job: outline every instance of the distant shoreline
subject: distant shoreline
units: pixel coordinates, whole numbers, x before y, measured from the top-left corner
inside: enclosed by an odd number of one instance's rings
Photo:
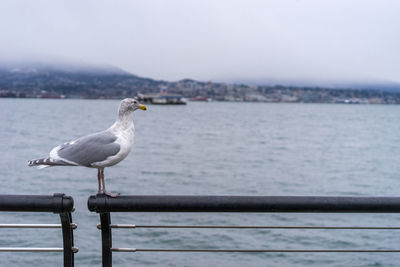
[[[194,101],[188,100],[188,103],[196,103],[201,102],[206,103],[210,102],[223,103],[254,103],[277,104],[333,104],[356,105],[399,105],[400,103],[379,103],[371,102],[355,101],[333,102],[311,102],[289,101],[257,101],[235,100],[214,100],[206,102],[204,101]],[[114,100],[119,101],[126,97],[118,98],[105,98],[107,97],[99,98],[95,98],[73,97],[60,97],[62,98],[50,97],[8,97],[0,96],[0,99],[18,99],[41,100]]]

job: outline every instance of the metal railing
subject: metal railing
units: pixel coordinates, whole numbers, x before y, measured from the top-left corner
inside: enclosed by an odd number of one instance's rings
[[[64,256],[64,267],[74,267],[74,253],[78,253],[78,248],[74,247],[73,230],[77,228],[77,224],[73,223],[72,220],[71,212],[73,212],[74,206],[73,198],[60,193],[57,193],[51,196],[43,195],[0,195],[0,212],[50,212],[59,214],[61,222],[60,224],[0,224],[0,228],[61,228],[63,236],[63,248],[49,248],[27,247],[0,247],[0,252],[63,252]]]
[[[90,196],[88,200],[88,207],[90,211],[100,213],[100,223],[97,227],[101,230],[102,242],[102,259],[104,267],[112,266],[112,252],[222,252],[287,253],[309,252],[316,253],[399,253],[400,249],[372,249],[366,250],[362,249],[350,250],[303,249],[299,250],[279,249],[193,249],[147,248],[117,248],[112,246],[112,228],[200,228],[265,229],[330,229],[352,230],[356,229],[369,230],[400,230],[400,227],[344,226],[261,226],[252,226],[246,225],[242,226],[212,225],[145,225],[123,224],[111,224],[110,212],[233,212],[246,212],[269,213],[273,212],[320,213],[400,213],[400,198],[396,197],[320,197],[258,196],[161,196],[157,195],[137,196],[119,196],[113,199],[101,194]]]

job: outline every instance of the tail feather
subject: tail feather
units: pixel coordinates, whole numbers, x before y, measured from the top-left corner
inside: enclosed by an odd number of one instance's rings
[[[40,169],[49,167],[54,166],[65,166],[70,164],[60,160],[55,160],[49,157],[46,158],[40,158],[42,159],[29,160],[28,162],[28,166],[36,166]]]

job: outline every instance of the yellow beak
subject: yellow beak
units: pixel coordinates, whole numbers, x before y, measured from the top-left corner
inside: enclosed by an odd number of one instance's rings
[[[147,107],[144,105],[140,104],[138,108],[142,110],[147,110]]]

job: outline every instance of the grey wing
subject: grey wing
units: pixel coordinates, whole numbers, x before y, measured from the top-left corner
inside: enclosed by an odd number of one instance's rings
[[[120,145],[116,143],[117,137],[113,133],[106,131],[85,136],[80,138],[76,140],[62,145],[54,149],[50,154],[54,154],[62,160],[74,163],[78,165],[90,167],[92,163],[104,161],[109,157],[117,154],[120,150]]]

